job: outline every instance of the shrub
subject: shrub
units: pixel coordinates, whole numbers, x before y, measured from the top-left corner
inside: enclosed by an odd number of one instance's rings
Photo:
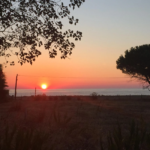
[[[98,95],[96,92],[93,92],[91,95],[93,100],[97,99]]]

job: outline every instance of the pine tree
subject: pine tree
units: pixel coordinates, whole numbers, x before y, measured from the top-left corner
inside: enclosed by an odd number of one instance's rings
[[[0,99],[1,101],[3,97],[4,98],[6,95],[6,89],[4,88],[8,87],[7,83],[6,82],[6,78],[4,73],[3,72],[3,68],[1,64],[0,65]]]

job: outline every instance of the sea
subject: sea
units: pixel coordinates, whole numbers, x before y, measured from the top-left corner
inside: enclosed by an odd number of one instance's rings
[[[150,91],[147,89],[133,89],[129,88],[125,89],[110,89],[106,88],[108,89],[48,89],[44,90],[40,89],[36,89],[36,95],[42,95],[44,94],[48,96],[58,96],[69,95],[73,96],[78,95],[86,95],[86,96],[90,95],[94,92],[96,92],[98,95],[103,96],[101,95],[105,96],[106,94],[106,96],[125,95],[125,96],[128,95],[150,95]],[[30,96],[35,95],[35,89],[17,89],[17,95],[18,97],[23,96]],[[9,89],[9,94],[10,96],[15,95],[15,90],[13,89]]]

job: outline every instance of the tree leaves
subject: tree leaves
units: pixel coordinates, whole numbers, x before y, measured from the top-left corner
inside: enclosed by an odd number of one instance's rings
[[[135,78],[141,81],[145,84],[148,83],[149,86],[150,84],[150,60],[149,62],[150,54],[150,43],[149,45],[145,45],[137,46],[133,48],[133,46],[130,50],[126,50],[125,52],[125,56],[121,55],[116,62],[117,64],[117,69],[123,70],[122,71],[122,72],[128,75],[132,78]],[[148,85],[147,88],[149,87]]]
[[[26,62],[32,64],[32,60],[34,62],[37,56],[41,55],[40,48],[44,44],[45,49],[49,50],[49,54],[50,58],[54,58],[57,54],[57,50],[61,50],[61,58],[66,58],[67,56],[72,54],[72,51],[75,46],[74,43],[69,42],[70,36],[76,40],[81,40],[82,36],[82,32],[77,31],[76,33],[70,29],[67,31],[62,32],[63,26],[61,18],[68,18],[70,24],[76,25],[79,20],[74,18],[75,17],[70,15],[69,7],[64,5],[64,3],[55,1],[47,0],[6,0],[0,2],[0,56],[6,57],[11,56],[5,53],[9,54],[10,48],[19,48],[18,52],[13,50],[14,54],[18,57],[19,61],[18,61],[22,66]],[[80,7],[84,0],[71,0],[69,6],[71,6],[74,10],[75,6]],[[15,63],[9,62],[12,66]]]
[[[80,7],[83,2],[85,2],[85,0],[70,0],[71,4],[69,4],[70,7],[74,7],[72,8],[75,9],[75,6]]]

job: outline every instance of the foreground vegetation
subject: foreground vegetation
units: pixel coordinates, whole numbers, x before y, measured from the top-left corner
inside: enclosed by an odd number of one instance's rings
[[[114,97],[103,96],[85,97],[70,96],[54,97],[38,96],[36,97],[21,97],[16,100],[10,100],[9,102],[0,104],[0,150],[47,150],[77,150],[81,149],[88,150],[146,150],[150,149],[149,114],[150,103],[148,97],[122,97],[118,96]]]

